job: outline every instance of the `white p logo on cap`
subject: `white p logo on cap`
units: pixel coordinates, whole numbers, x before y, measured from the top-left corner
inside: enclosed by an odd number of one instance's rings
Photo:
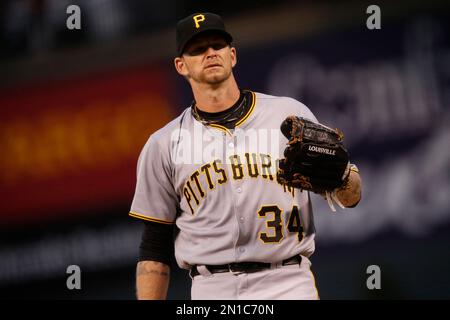
[[[201,27],[200,26],[199,22],[201,22],[205,20],[205,16],[202,14],[198,14],[200,15],[195,15],[193,18],[193,19],[195,23],[195,25],[197,29]]]

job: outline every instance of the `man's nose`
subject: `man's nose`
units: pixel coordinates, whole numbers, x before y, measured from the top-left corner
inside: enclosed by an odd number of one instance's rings
[[[206,52],[207,57],[211,57],[210,56],[212,57],[217,55],[217,51],[211,46],[208,46]]]

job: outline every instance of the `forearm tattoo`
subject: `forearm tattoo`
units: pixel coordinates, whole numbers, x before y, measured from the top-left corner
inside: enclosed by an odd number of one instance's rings
[[[137,266],[136,276],[140,276],[151,275],[151,274],[156,275],[158,275],[162,277],[169,277],[169,271],[165,270],[161,270],[161,263],[149,261],[144,261],[146,262],[139,262]]]

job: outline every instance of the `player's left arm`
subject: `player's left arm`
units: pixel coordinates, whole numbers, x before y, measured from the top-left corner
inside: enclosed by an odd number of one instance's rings
[[[343,206],[350,208],[355,207],[359,202],[361,198],[362,188],[362,183],[359,171],[356,166],[352,166],[348,177],[346,182],[341,187],[336,190],[336,195]]]

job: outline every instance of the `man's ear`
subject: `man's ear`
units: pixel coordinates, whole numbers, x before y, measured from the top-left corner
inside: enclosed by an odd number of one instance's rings
[[[232,67],[234,67],[237,63],[237,56],[235,47],[231,47],[230,51],[231,57]]]
[[[174,64],[176,69],[179,74],[186,77],[188,75],[188,71],[186,67],[184,59],[181,57],[176,57],[174,60]]]

